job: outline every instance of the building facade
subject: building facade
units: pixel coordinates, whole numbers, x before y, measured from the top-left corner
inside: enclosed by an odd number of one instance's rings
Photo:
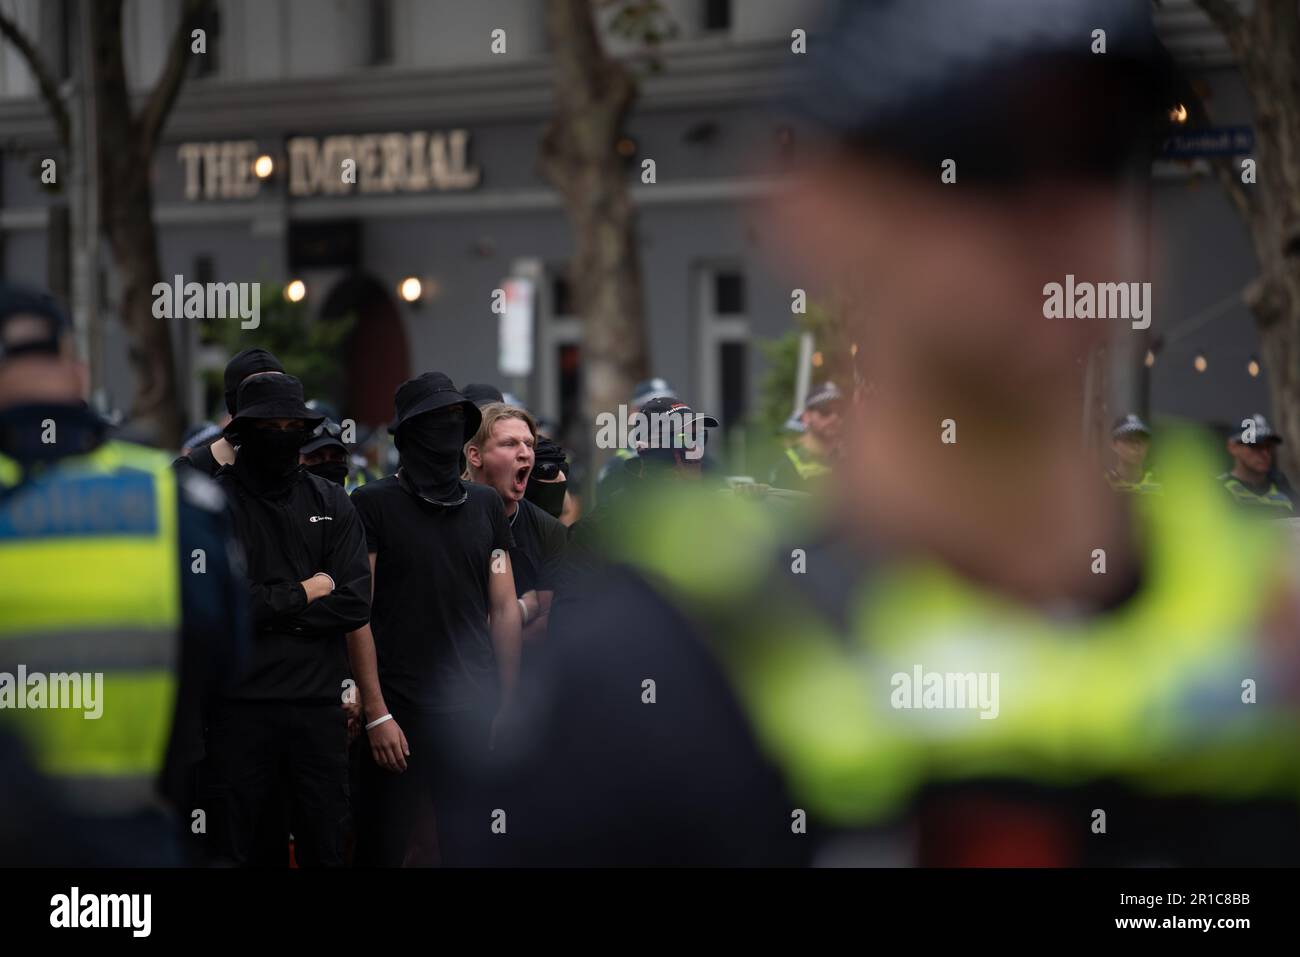
[[[317,317],[356,313],[360,323],[340,358],[350,373],[346,412],[370,424],[387,419],[394,385],[420,370],[443,369],[458,382],[487,381],[514,387],[533,409],[559,423],[577,416],[582,335],[564,274],[573,241],[560,199],[538,172],[538,146],[552,107],[547,43],[539,0],[221,0],[207,28],[208,52],[185,83],[153,161],[155,210],[164,274],[195,281],[304,282],[306,302]],[[770,108],[782,93],[793,28],[816,26],[817,5],[790,0],[664,0],[678,35],[663,46],[658,71],[643,70],[639,103],[628,124],[628,181],[637,204],[651,366],[696,405],[732,424],[754,408],[765,363],[758,344],[791,330],[791,289],[801,284],[768,255],[775,244],[761,210],[800,139]],[[1214,183],[1185,164],[1164,164],[1151,184],[1152,257],[1160,267],[1151,335],[1202,323],[1161,351],[1144,384],[1135,376],[1133,403],[1149,385],[1151,411],[1217,422],[1267,407],[1265,377],[1247,374],[1256,343],[1250,318],[1235,295],[1255,272],[1246,231]],[[40,282],[48,275],[49,204],[35,171],[54,145],[52,126],[24,64],[10,47],[0,47],[1,265],[5,277]],[[1190,4],[1170,1],[1161,11],[1161,29],[1172,49],[1212,90],[1217,123],[1249,125],[1250,113],[1243,89],[1212,29]],[[170,0],[128,0],[125,39],[132,84],[144,89],[159,74],[179,10]],[[522,376],[503,375],[493,293],[511,281],[532,292],[531,370]],[[211,413],[198,371],[225,359],[202,347],[193,320],[171,320],[191,420]],[[20,1],[15,16],[57,63],[66,64],[71,3]],[[98,358],[108,402],[124,406],[131,394],[124,337],[108,335]],[[408,277],[420,280],[420,298],[407,303],[397,290]],[[356,183],[344,183],[336,173],[342,158],[356,159]],[[273,172],[263,180],[250,173],[253,158],[269,155]],[[655,183],[641,182],[643,160],[654,159]],[[1204,373],[1192,366],[1198,352],[1208,359]]]

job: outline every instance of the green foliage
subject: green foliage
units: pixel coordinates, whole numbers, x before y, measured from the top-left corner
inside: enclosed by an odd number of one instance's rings
[[[792,411],[798,373],[799,339],[803,331],[812,332],[814,339],[814,352],[821,353],[822,365],[812,367],[810,384],[814,385],[829,380],[835,381],[845,393],[852,393],[855,377],[851,338],[841,310],[831,305],[810,302],[807,314],[796,317],[796,329],[773,341],[760,343],[768,364],[768,370],[761,387],[760,406],[756,421],[768,435],[780,434]]]
[[[677,38],[679,31],[678,26],[660,0],[600,0],[600,10],[613,10],[606,24],[611,33],[638,46],[645,68],[652,73],[663,72],[663,64],[658,54],[662,44]]]
[[[328,320],[311,319],[306,303],[291,303],[284,297],[282,285],[264,282],[261,286],[260,325],[255,329],[243,329],[238,321],[217,320],[205,323],[202,328],[202,339],[205,344],[222,346],[229,357],[246,348],[262,347],[276,355],[289,373],[302,380],[306,397],[326,400],[337,406],[342,404],[346,383],[345,346],[357,320],[354,315]],[[206,372],[208,394],[216,398],[222,394],[222,370],[218,368]]]

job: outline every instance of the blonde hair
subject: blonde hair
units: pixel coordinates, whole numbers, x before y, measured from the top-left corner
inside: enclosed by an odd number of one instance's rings
[[[462,478],[469,480],[471,471],[468,452],[469,447],[473,446],[481,450],[489,440],[497,423],[506,419],[515,419],[525,422],[535,445],[537,438],[537,429],[535,421],[528,412],[523,409],[497,402],[485,405],[480,411],[482,416],[480,426],[474,435],[464,446],[466,468]]]

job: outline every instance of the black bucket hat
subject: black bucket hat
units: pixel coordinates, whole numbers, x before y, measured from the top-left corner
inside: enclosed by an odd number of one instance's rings
[[[312,432],[311,438],[300,448],[300,453],[305,455],[312,453],[328,446],[335,446],[346,453],[349,451],[346,444],[341,439],[342,429],[338,422],[328,418]]]
[[[272,419],[301,419],[307,421],[307,428],[313,430],[325,421],[325,417],[315,412],[305,404],[303,386],[299,379],[284,373],[269,372],[248,377],[239,387],[237,395],[237,412],[224,431],[228,435],[238,434],[250,421]]]
[[[391,434],[396,434],[404,423],[417,416],[458,404],[465,410],[465,430],[464,441],[468,442],[478,430],[481,420],[481,414],[477,406],[458,391],[450,378],[440,372],[428,372],[402,383],[395,392],[396,421],[387,428]]]

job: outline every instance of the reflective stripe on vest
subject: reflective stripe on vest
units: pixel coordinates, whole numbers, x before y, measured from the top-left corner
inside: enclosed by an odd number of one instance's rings
[[[1275,483],[1270,483],[1269,488],[1263,493],[1258,493],[1251,490],[1235,477],[1231,476],[1224,482],[1224,486],[1238,503],[1251,506],[1280,508],[1289,511],[1293,511],[1293,505],[1288,497],[1280,491]]]
[[[86,809],[112,813],[149,800],[169,742],[176,689],[180,611],[180,576],[175,475],[165,454],[124,443],[110,441],[89,454],[68,458],[0,499],[0,674],[13,683],[0,689],[0,720],[24,738],[37,767],[93,801]]]
[[[1138,494],[1161,494],[1163,490],[1161,484],[1154,479],[1154,472],[1146,471],[1138,482],[1129,482],[1119,477],[1112,472],[1106,472],[1106,478],[1111,488],[1118,492]]]
[[[786,448],[785,452],[786,456],[791,462],[802,481],[821,477],[829,474],[830,468],[826,464],[812,459],[804,460],[794,446]]]
[[[1148,564],[1141,593],[1113,613],[1061,622],[990,594],[936,565],[894,565],[872,574],[841,631],[812,599],[793,568],[775,576],[765,564],[776,544],[752,502],[687,508],[680,494],[643,527],[650,539],[628,544],[619,556],[637,566],[694,619],[725,669],[763,750],[781,768],[795,801],[826,820],[845,825],[877,823],[895,817],[926,782],[1001,776],[1062,786],[1115,776],[1147,791],[1235,796],[1300,793],[1300,722],[1275,699],[1243,706],[1241,680],[1268,671],[1253,644],[1263,604],[1287,573],[1284,546],[1270,524],[1251,529],[1226,509],[1212,486],[1192,480],[1170,485],[1167,494],[1137,500]],[[1204,475],[1208,459],[1181,451],[1170,438],[1166,461],[1173,475]],[[688,540],[718,543],[716,549],[681,549]]]

